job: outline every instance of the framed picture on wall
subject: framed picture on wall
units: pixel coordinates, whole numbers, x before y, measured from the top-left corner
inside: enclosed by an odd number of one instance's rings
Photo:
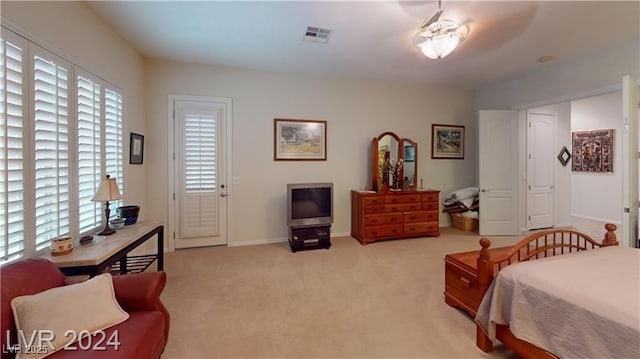
[[[315,120],[279,119],[274,119],[274,160],[326,160],[326,155],[327,137],[326,135],[327,121]]]
[[[136,133],[130,133],[130,159],[129,164],[143,164],[144,144],[144,136]]]
[[[431,158],[436,159],[464,159],[464,134],[465,126],[453,125],[432,124],[432,145]]]

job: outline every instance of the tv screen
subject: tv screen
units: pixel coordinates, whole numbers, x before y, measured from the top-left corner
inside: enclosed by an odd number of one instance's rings
[[[332,223],[332,197],[333,187],[332,183],[311,183],[307,184],[288,184],[288,226],[307,226]]]

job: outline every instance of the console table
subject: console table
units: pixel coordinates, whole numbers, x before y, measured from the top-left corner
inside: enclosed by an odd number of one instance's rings
[[[126,226],[116,230],[115,234],[108,236],[97,236],[92,242],[82,245],[76,243],[72,252],[65,255],[53,256],[49,253],[41,257],[51,260],[65,275],[76,275],[87,274],[91,276],[98,275],[108,269],[124,274],[144,271],[155,260],[157,260],[157,271],[164,271],[164,226],[157,222],[140,221],[135,224]],[[127,256],[127,254],[155,235],[157,235],[157,253],[153,255]]]

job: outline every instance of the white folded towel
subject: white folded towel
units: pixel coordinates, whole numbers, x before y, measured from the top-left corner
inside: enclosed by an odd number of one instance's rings
[[[452,192],[447,195],[444,200],[444,205],[448,205],[452,204],[456,202],[475,197],[479,194],[479,189],[476,187],[468,187],[466,188],[460,189]]]

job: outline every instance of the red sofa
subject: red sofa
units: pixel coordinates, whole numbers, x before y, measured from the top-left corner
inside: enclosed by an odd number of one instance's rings
[[[117,301],[124,310],[130,314],[126,321],[105,330],[105,337],[109,338],[114,331],[118,330],[118,339],[121,345],[116,349],[108,344],[105,351],[86,350],[58,351],[47,357],[52,359],[69,358],[125,358],[148,359],[160,357],[168,340],[170,316],[160,299],[160,295],[166,283],[166,274],[162,272],[147,272],[112,277]],[[54,264],[44,259],[26,259],[0,268],[0,279],[1,295],[0,299],[1,349],[1,359],[8,359],[16,357],[9,349],[18,343],[16,328],[10,303],[14,297],[38,293],[51,288],[67,285],[65,276]],[[7,332],[9,332],[10,343],[7,343]]]

